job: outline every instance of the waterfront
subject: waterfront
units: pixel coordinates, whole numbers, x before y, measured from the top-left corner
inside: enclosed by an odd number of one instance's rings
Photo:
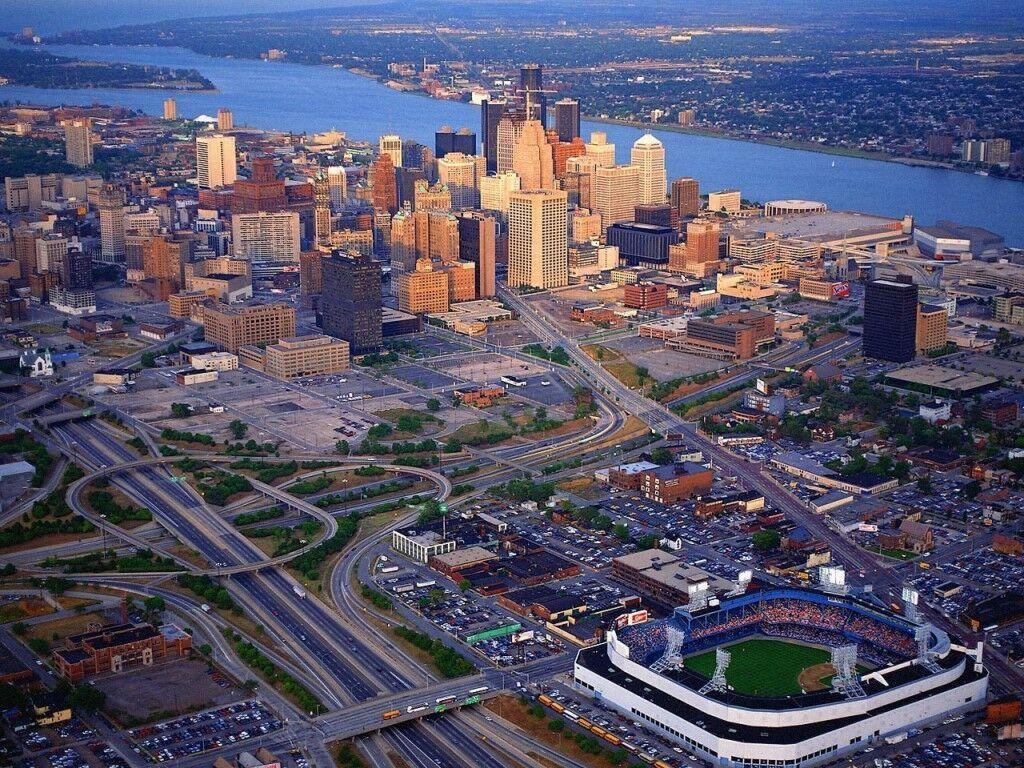
[[[738,187],[746,199],[798,198],[824,200],[830,207],[900,217],[909,213],[924,225],[946,218],[1000,232],[1011,246],[1024,246],[1024,184],[941,169],[913,167],[880,161],[837,156],[735,140],[655,130],[665,146],[669,177],[694,176],[700,180],[703,191]],[[202,56],[183,49],[152,47],[47,46],[44,51],[97,60],[197,69],[216,84],[216,93],[174,93],[181,116],[215,115],[218,107],[228,105],[235,113],[236,123],[303,133],[336,128],[355,138],[374,140],[382,133],[395,133],[433,146],[433,131],[441,125],[468,126],[479,131],[479,109],[470,105],[397,92],[371,80],[340,69]],[[99,89],[75,90],[2,87],[0,100],[51,104],[119,104],[159,115],[167,92]],[[641,128],[584,122],[584,133],[603,129],[617,145],[619,163],[628,161],[629,147],[641,133]]]

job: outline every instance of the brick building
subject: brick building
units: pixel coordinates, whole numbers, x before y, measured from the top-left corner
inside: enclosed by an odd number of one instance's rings
[[[192,637],[171,624],[158,628],[152,625],[115,624],[103,627],[99,630],[68,636],[65,642],[65,647],[54,651],[53,659],[59,675],[75,682],[104,673],[117,673],[141,666],[150,666],[163,661],[186,656],[192,645]]]
[[[645,498],[664,504],[673,504],[680,500],[710,492],[713,480],[713,471],[701,465],[689,462],[679,465],[671,465],[643,471],[640,475],[640,489]]]

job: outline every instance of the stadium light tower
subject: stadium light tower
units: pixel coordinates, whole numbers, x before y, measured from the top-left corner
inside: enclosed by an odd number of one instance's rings
[[[727,651],[721,648],[716,648],[716,665],[714,673],[707,683],[699,690],[699,694],[704,695],[713,691],[720,691],[727,690],[728,686],[726,678],[726,671],[731,660],[731,654]]]

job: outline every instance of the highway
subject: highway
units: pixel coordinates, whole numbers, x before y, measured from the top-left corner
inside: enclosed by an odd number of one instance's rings
[[[278,568],[268,567],[259,573],[242,573],[226,578],[231,592],[283,647],[289,648],[306,668],[307,674],[319,680],[318,689],[328,691],[338,707],[374,698],[383,693],[412,688],[413,684],[397,672],[390,661],[374,653],[315,598],[298,599],[293,589],[297,583]],[[211,563],[223,562],[228,570],[255,556],[252,543],[207,512],[185,483],[172,483],[160,468],[145,467],[133,473],[134,482],[120,486],[168,524],[172,532]],[[95,423],[87,422],[56,426],[53,431],[76,445],[79,458],[99,468],[131,462],[138,458]],[[453,741],[439,742],[418,723],[408,726],[416,731],[415,742],[423,754],[408,755],[399,735],[385,734],[394,749],[419,766],[480,766],[500,768],[505,764],[497,757],[482,754],[480,760],[466,761],[447,745]],[[458,737],[465,749],[476,742],[471,734]],[[425,754],[430,754],[430,763],[422,762]]]

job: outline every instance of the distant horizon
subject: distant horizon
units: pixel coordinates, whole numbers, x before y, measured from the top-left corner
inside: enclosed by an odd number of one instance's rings
[[[968,6],[955,0],[913,0],[895,4],[887,0],[779,0],[768,8],[757,0],[732,0],[727,4],[706,5],[682,2],[677,10],[680,27],[713,23],[786,23],[795,25],[832,18],[831,12],[823,10],[832,4],[847,18],[873,19],[889,24],[916,22],[916,26],[935,29],[956,27],[969,20],[968,30],[988,33],[1024,29],[1024,19],[1018,0],[981,0]],[[318,5],[317,0],[246,0],[242,8],[235,0],[183,0],[169,5],[165,0],[104,0],[102,13],[94,13],[95,5],[91,0],[5,0],[0,12],[0,32],[16,32],[28,25],[44,36],[76,30],[95,30],[181,19],[309,12],[319,14],[350,6],[385,5],[395,0],[329,0]],[[507,12],[510,5],[521,5],[526,12],[558,13],[561,6],[570,6],[568,2],[541,3],[536,0],[464,0],[477,12],[492,7]],[[645,1],[594,0],[592,7],[635,11],[639,16],[645,13]],[[407,0],[402,7],[441,8],[450,13],[451,7],[424,0]]]

